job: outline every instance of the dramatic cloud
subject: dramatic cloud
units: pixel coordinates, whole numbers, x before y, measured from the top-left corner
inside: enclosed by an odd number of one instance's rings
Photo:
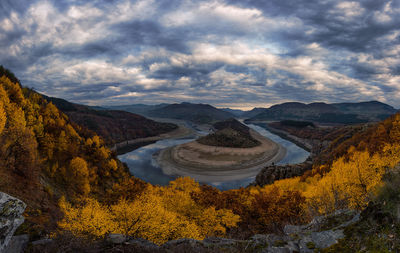
[[[200,102],[236,108],[248,108],[289,101],[312,102],[316,101],[333,102],[378,100],[400,108],[400,0],[363,0],[353,1],[331,0],[271,0],[267,1],[251,0],[164,0],[98,0],[94,1],[72,0],[1,0],[0,5],[0,63],[15,72],[24,84],[48,95],[91,105],[175,102]]]

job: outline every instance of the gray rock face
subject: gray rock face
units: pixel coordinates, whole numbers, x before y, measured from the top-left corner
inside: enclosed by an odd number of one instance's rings
[[[118,244],[124,243],[126,240],[127,239],[125,235],[119,234],[109,234],[107,237],[107,241],[111,243]]]
[[[316,248],[326,248],[338,242],[338,239],[344,238],[343,230],[337,229],[339,230],[330,230],[318,232],[313,232],[311,235],[311,240],[315,245]]]
[[[17,228],[24,222],[24,218],[22,215],[26,207],[26,204],[20,200],[0,191],[0,252],[4,252],[5,248],[6,248],[10,241]]]
[[[264,168],[258,173],[254,182],[252,185],[257,185],[262,186],[272,184],[273,182],[281,179],[290,178],[303,175],[305,171],[312,169],[312,161],[306,161],[298,164],[278,165],[271,165]]]
[[[25,234],[23,235],[13,236],[10,241],[4,252],[9,253],[22,253],[26,247],[29,241],[29,235]]]

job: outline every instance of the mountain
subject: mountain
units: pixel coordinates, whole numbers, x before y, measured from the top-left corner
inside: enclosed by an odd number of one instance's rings
[[[378,101],[368,101],[370,102],[350,103],[340,103],[332,104],[342,112],[345,113],[355,114],[359,115],[364,118],[372,118],[376,121],[383,120],[387,118],[391,115],[396,113],[397,111],[396,109],[389,105],[382,103]]]
[[[210,105],[206,104],[195,104],[184,102],[185,103],[167,105],[161,108],[149,111],[148,115],[153,117],[166,118],[171,118],[191,121],[195,123],[202,124],[210,124],[219,121],[228,119],[234,117],[234,115],[230,113],[214,107]]]
[[[139,115],[128,112],[116,110],[109,110],[105,109],[101,110],[96,110],[89,106],[72,103],[66,100],[58,98],[43,96],[54,104],[61,110],[68,115],[71,120],[77,124],[95,132],[102,137],[103,137],[107,144],[112,144],[133,139],[154,136],[171,131],[177,128],[176,125],[169,123],[162,123],[151,120]]]
[[[25,234],[29,233],[35,238],[51,230],[55,231],[61,213],[60,210],[59,199],[69,200],[75,199],[79,204],[79,199],[89,195],[93,197],[97,196],[105,200],[109,198],[114,186],[130,185],[131,189],[141,189],[146,184],[138,179],[131,177],[126,166],[106,147],[101,137],[75,124],[61,111],[52,103],[44,99],[42,95],[31,89],[22,86],[6,73],[0,73],[0,117],[0,191],[19,198],[27,204],[24,223],[19,229]],[[71,104],[61,101],[64,107],[70,108]],[[0,218],[9,211],[1,209]],[[130,190],[120,188],[124,193]],[[0,237],[4,236],[0,230]]]
[[[381,122],[368,124],[350,134],[346,132],[343,137],[334,138],[329,155],[330,159],[323,164],[313,164],[312,168],[301,176],[278,180],[270,185],[222,191],[208,185],[201,185],[188,177],[176,179],[166,186],[152,186],[130,175],[128,169],[104,144],[102,138],[72,122],[70,118],[40,94],[7,77],[8,73],[0,74],[0,112],[0,191],[16,197],[26,203],[25,221],[18,229],[17,235],[29,235],[27,252],[143,252],[142,244],[149,248],[148,252],[190,252],[192,247],[200,246],[195,252],[217,252],[221,251],[252,252],[262,251],[287,252],[317,252],[396,252],[400,247],[399,197],[400,193],[400,113],[393,115]],[[3,196],[0,202],[0,219],[9,216],[16,218],[14,210],[19,201],[7,201],[5,206]],[[233,119],[213,125],[218,130],[231,129],[240,132],[247,131]],[[3,223],[0,230],[1,245],[4,240],[4,230],[8,230],[9,223]],[[59,101],[65,107],[75,111],[84,110],[63,101]],[[160,251],[152,242],[162,245]]]
[[[253,108],[252,110],[244,112],[242,115],[243,118],[251,118],[267,110],[266,108]]]
[[[150,111],[162,108],[170,104],[163,103],[161,104],[152,105],[138,104],[125,105],[111,106],[103,106],[104,108],[112,110],[118,110],[125,111],[137,114],[144,116],[148,116],[148,114]]]
[[[390,106],[376,101],[369,101],[371,102],[351,103],[338,103],[334,104],[318,103],[313,103],[307,104],[296,102],[292,102],[275,105],[267,109],[263,110],[255,116],[249,118],[249,121],[266,120],[264,121],[297,120],[302,120],[324,123],[352,124],[370,122],[375,122],[384,119],[397,112],[397,110]]]
[[[241,117],[246,111],[241,110],[237,109],[225,108],[221,108],[219,109],[230,113],[237,117]]]

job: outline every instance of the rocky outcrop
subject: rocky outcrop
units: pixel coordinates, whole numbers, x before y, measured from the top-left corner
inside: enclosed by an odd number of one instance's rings
[[[4,252],[4,251],[12,238],[14,233],[19,226],[24,222],[24,218],[22,215],[26,207],[26,204],[20,200],[0,191],[0,252]]]
[[[24,235],[13,236],[10,241],[4,252],[9,253],[23,253],[28,244],[29,240],[29,235],[27,234],[22,234]]]
[[[299,176],[303,175],[305,171],[312,169],[312,160],[307,160],[307,161],[299,164],[277,165],[271,165],[264,168],[258,173],[255,180],[251,185],[257,185],[262,186],[270,184],[277,180]]]

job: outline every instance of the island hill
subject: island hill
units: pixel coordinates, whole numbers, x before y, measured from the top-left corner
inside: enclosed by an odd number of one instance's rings
[[[232,118],[225,121],[215,123],[212,128],[214,132],[206,136],[200,138],[196,140],[199,143],[204,145],[221,147],[240,148],[252,148],[261,145],[261,142],[254,138],[253,137],[250,132],[250,128],[241,123],[235,119]]]
[[[215,123],[212,127],[213,132],[194,141],[167,148],[156,154],[158,163],[165,174],[183,176],[189,176],[201,182],[207,183],[237,180],[254,176],[258,173],[260,169],[275,162],[280,161],[284,156],[286,151],[283,147],[246,126],[234,119],[229,119],[224,121]]]

